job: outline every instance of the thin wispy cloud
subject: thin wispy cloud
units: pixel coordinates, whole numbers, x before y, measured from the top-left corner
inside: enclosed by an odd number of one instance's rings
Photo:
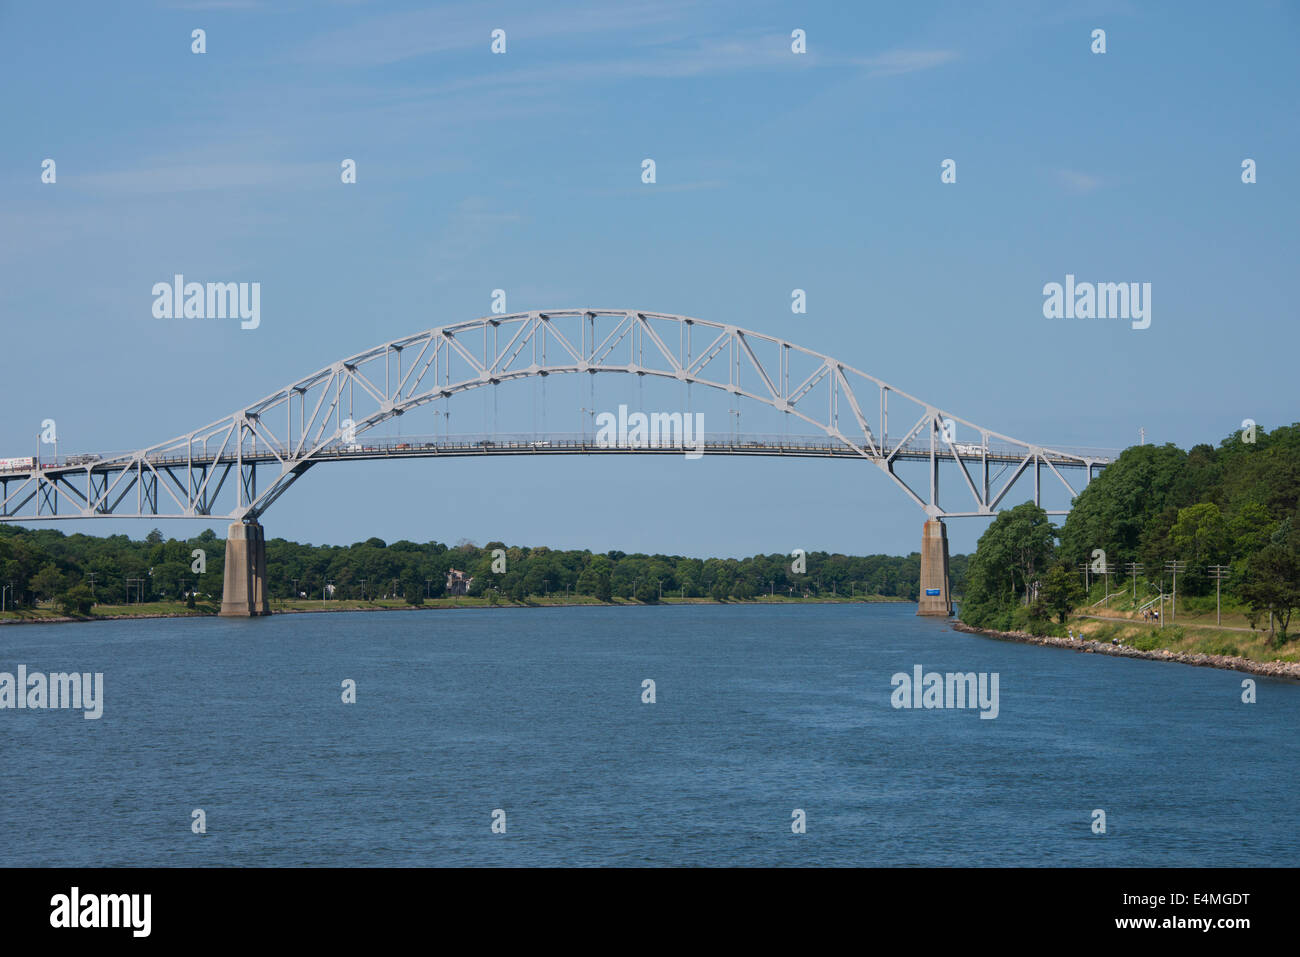
[[[199,11],[216,10],[233,10],[254,9],[263,6],[258,0],[170,0],[162,6],[167,8]]]
[[[1097,177],[1087,173],[1068,169],[1055,170],[1056,178],[1069,190],[1075,192],[1089,192],[1101,186],[1101,180]]]
[[[506,93],[540,99],[551,95],[553,90],[576,86],[594,88],[596,84],[624,80],[701,78],[766,71],[802,71],[827,68],[856,69],[866,68],[867,76],[891,76],[933,68],[957,60],[956,52],[945,50],[923,51],[896,51],[867,59],[839,58],[816,54],[793,55],[789,48],[789,37],[771,32],[746,36],[689,40],[673,44],[641,44],[618,56],[560,57],[551,62],[510,69],[514,62],[535,62],[536,57],[525,61],[508,61],[502,56],[501,68],[460,76],[422,88],[406,88],[402,95],[421,103],[455,94],[477,92]],[[507,107],[513,105],[512,100],[501,101]]]
[[[77,186],[99,191],[117,193],[173,193],[240,188],[274,187],[287,188],[318,182],[332,182],[336,177],[335,166],[325,162],[305,163],[234,162],[192,165],[182,162],[166,162],[156,165],[86,174],[76,180]]]
[[[893,50],[875,56],[856,60],[859,65],[866,67],[869,76],[893,76],[911,73],[938,67],[958,59],[958,54],[951,50]]]
[[[678,183],[656,183],[652,185],[643,184],[636,186],[607,189],[597,189],[589,191],[594,195],[627,195],[636,194],[645,196],[661,193],[690,192],[724,188],[727,184],[720,180],[703,180],[694,182]]]
[[[386,14],[311,38],[296,53],[297,59],[343,67],[374,67],[444,52],[479,49],[487,53],[493,28],[507,30],[507,49],[549,37],[562,36],[571,44],[591,35],[635,32],[661,24],[669,24],[690,8],[685,3],[649,0],[645,2],[554,4],[513,12],[486,12],[480,4],[462,4],[435,9]]]
[[[459,5],[434,11],[413,11],[381,15],[309,39],[290,56],[300,61],[346,68],[373,68],[443,54],[482,52],[483,58],[478,70],[439,86],[438,92],[513,86],[524,87],[625,78],[685,78],[767,69],[866,68],[868,76],[891,76],[931,69],[959,59],[957,52],[947,49],[894,49],[864,59],[826,55],[814,45],[808,54],[792,54],[790,30],[784,26],[702,37],[691,29],[699,14],[692,5],[674,0],[646,0],[615,5],[586,3],[550,4],[545,9],[486,14],[479,5]],[[500,28],[507,32],[507,54],[488,56],[492,30]]]

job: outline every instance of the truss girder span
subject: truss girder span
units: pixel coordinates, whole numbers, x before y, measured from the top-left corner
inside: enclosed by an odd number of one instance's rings
[[[765,405],[809,425],[832,449],[879,467],[930,519],[995,514],[1015,484],[1032,477],[1034,502],[1041,502],[1042,479],[1059,482],[1071,499],[1112,456],[1103,452],[1048,448],[998,433],[900,390],[837,359],[778,338],[731,325],[684,316],[624,310],[574,309],[486,316],[395,339],[340,360],[206,426],[148,448],[0,474],[0,521],[97,517],[218,518],[254,523],[312,465],[351,456],[364,434],[392,418],[478,388],[535,376],[612,373],[655,377],[716,389]],[[956,467],[961,508],[940,504],[940,464]],[[927,463],[928,480],[918,489],[897,471],[903,461]],[[791,454],[776,443],[772,448],[716,449],[724,454]],[[1083,482],[1077,488],[1061,472],[1081,469]],[[979,441],[957,441],[955,426]],[[480,454],[504,454],[485,445]],[[216,503],[234,499],[228,510]]]

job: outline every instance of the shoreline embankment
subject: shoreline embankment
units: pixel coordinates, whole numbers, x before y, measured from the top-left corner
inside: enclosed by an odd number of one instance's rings
[[[823,604],[895,604],[910,603],[905,599],[882,598],[866,599],[839,598],[835,599],[803,599],[766,602],[753,600],[720,602],[712,599],[672,599],[659,602],[620,601],[610,602],[588,601],[547,601],[523,603],[514,602],[458,604],[409,604],[345,606],[285,608],[273,609],[273,616],[303,614],[408,611],[474,610],[481,609],[528,609],[596,607],[672,607],[696,605],[726,605],[745,606]],[[81,623],[128,620],[203,618],[218,618],[216,613],[203,611],[127,614],[94,614],[83,616],[54,615],[14,618],[0,618],[0,627],[12,625]]]
[[[1269,677],[1300,681],[1300,663],[1277,661],[1263,662],[1241,657],[1198,653],[1172,652],[1166,649],[1144,651],[1125,645],[1087,639],[1038,636],[1023,632],[1006,632],[974,627],[953,619],[950,624],[955,631],[1002,640],[1066,649],[1082,653],[1091,653],[1156,661],[1169,661],[1201,667],[1211,667]]]

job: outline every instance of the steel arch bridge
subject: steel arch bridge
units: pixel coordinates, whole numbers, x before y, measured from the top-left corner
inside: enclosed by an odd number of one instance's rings
[[[517,454],[680,453],[680,447],[609,447],[592,435],[482,436],[365,444],[358,438],[388,420],[473,389],[536,376],[608,373],[658,377],[721,390],[768,406],[812,426],[813,436],[707,435],[701,450],[711,454],[830,457],[867,461],[879,468],[931,519],[994,515],[1016,482],[1032,474],[1034,502],[1040,503],[1044,469],[1073,497],[1079,492],[1061,472],[1081,470],[1084,485],[1116,455],[1110,450],[1052,448],[1005,436],[928,403],[835,359],[782,339],[717,322],[683,316],[624,310],[576,309],[482,317],[395,339],[331,364],[219,420],[157,445],[122,453],[69,455],[0,472],[0,522],[118,517],[258,519],[308,468],[323,462],[364,459]],[[941,463],[953,465],[971,500],[964,509],[946,509],[939,500]],[[928,489],[915,490],[896,470],[898,463],[928,463]],[[958,441],[957,426],[978,436],[978,442]],[[890,413],[897,423],[901,405],[903,432],[890,433]]]
[[[118,517],[229,518],[222,616],[269,615],[262,514],[308,470],[319,463],[363,459],[481,455],[645,453],[682,453],[682,444],[610,444],[599,435],[458,436],[366,444],[358,438],[392,419],[474,389],[532,377],[579,373],[652,376],[715,389],[765,405],[812,427],[812,435],[704,435],[698,449],[711,454],[821,457],[870,462],[886,474],[927,516],[922,535],[920,615],[950,615],[945,518],[994,515],[1017,482],[1032,474],[1033,501],[1040,505],[1044,469],[1074,498],[1078,491],[1061,472],[1080,469],[1084,486],[1115,452],[1045,447],[1013,438],[972,423],[825,354],[737,326],[683,316],[628,310],[572,309],[489,316],[439,327],[387,342],[322,368],[213,423],[165,442],[135,451],[0,462],[0,522]],[[943,507],[939,493],[941,463],[954,469],[973,503],[956,510]],[[916,491],[896,470],[903,463],[925,464],[929,490]],[[958,425],[978,436],[978,442],[957,441]],[[906,428],[890,432],[890,414]]]

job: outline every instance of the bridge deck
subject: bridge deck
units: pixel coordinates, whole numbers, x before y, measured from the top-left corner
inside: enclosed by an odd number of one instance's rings
[[[316,462],[489,455],[622,454],[683,454],[696,448],[665,443],[657,447],[612,447],[597,443],[594,434],[559,433],[555,434],[489,434],[376,438],[368,435],[363,443],[328,445],[310,457]],[[745,455],[860,459],[864,456],[850,446],[825,436],[789,436],[738,434],[707,434],[697,448],[707,455]],[[70,471],[114,472],[132,464],[128,455],[72,455],[40,461],[40,470],[46,474]],[[201,467],[235,463],[234,452],[219,453],[196,448],[190,456],[172,453],[147,455],[146,461],[157,467]],[[1109,464],[1118,454],[1115,450],[1089,449],[1046,450],[1042,460],[1063,468]],[[246,464],[274,464],[292,456],[287,449],[260,443],[245,447],[239,460]],[[898,448],[888,445],[886,454],[903,461],[929,461],[929,445],[913,442]],[[991,465],[1017,465],[1026,458],[1023,449],[988,447],[987,458]],[[963,461],[979,463],[985,450],[975,443],[953,443]],[[33,473],[29,468],[0,472],[0,480],[22,479]],[[936,454],[951,461],[953,457],[948,445],[940,442]],[[869,452],[860,436],[847,438]],[[873,462],[885,456],[870,455]]]

